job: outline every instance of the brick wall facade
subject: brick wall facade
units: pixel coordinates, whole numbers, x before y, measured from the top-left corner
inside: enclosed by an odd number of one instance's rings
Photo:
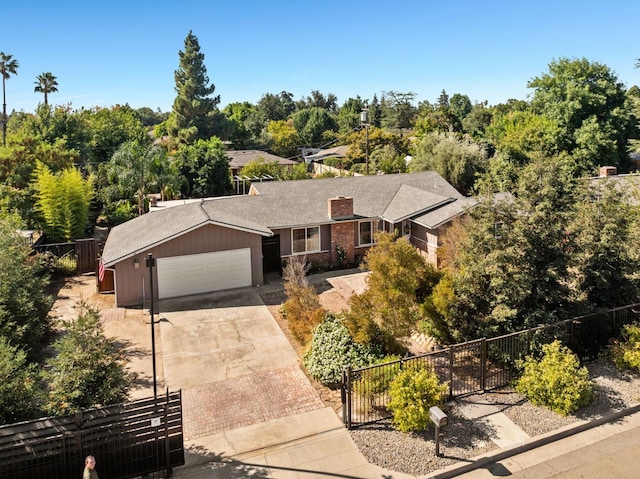
[[[344,197],[340,196],[335,198],[330,198],[328,201],[328,217],[331,219],[345,219],[353,217],[353,197]]]
[[[355,247],[355,227],[353,222],[346,222],[344,223],[331,224],[331,261],[333,265],[341,265],[338,257],[337,246],[343,248],[346,254],[344,261],[346,263],[354,263]]]

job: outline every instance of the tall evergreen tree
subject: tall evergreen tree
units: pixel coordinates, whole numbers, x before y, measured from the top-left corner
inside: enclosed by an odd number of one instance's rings
[[[184,42],[184,51],[179,52],[180,61],[178,69],[174,74],[177,95],[174,101],[172,111],[172,127],[169,131],[173,136],[177,136],[183,143],[192,144],[198,139],[209,139],[214,128],[213,124],[218,105],[220,101],[220,96],[211,97],[215,90],[215,85],[209,84],[209,80],[204,62],[204,55],[200,50],[200,46],[197,38],[190,30]]]

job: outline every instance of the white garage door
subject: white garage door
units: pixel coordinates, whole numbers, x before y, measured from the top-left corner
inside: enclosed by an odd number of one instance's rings
[[[249,248],[240,249],[218,252],[161,258],[157,259],[158,294],[160,298],[167,298],[249,286],[251,285],[251,252]]]

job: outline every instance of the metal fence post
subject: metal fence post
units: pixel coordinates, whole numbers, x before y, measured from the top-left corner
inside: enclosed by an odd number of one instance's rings
[[[346,369],[346,380],[344,383],[346,390],[346,411],[345,422],[347,429],[351,429],[352,425],[352,401],[351,380],[351,376],[352,370],[350,364]]]
[[[449,349],[449,399],[450,401],[453,397],[453,380],[454,376],[453,372],[454,364],[454,355],[453,346],[450,346]]]
[[[486,390],[486,380],[487,362],[488,364],[487,355],[487,345],[486,338],[482,338],[481,343],[481,388],[484,393]]]
[[[168,388],[166,388],[166,402],[164,406],[164,412],[165,434],[165,451],[166,467],[167,477],[172,477],[172,470],[170,456],[170,440],[169,433],[168,414],[170,401]]]

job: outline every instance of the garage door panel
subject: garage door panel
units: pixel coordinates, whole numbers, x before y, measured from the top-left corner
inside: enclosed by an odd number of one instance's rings
[[[247,248],[233,250],[163,258],[158,258],[157,262],[158,288],[159,298],[166,298],[250,286],[251,282],[251,250]]]

